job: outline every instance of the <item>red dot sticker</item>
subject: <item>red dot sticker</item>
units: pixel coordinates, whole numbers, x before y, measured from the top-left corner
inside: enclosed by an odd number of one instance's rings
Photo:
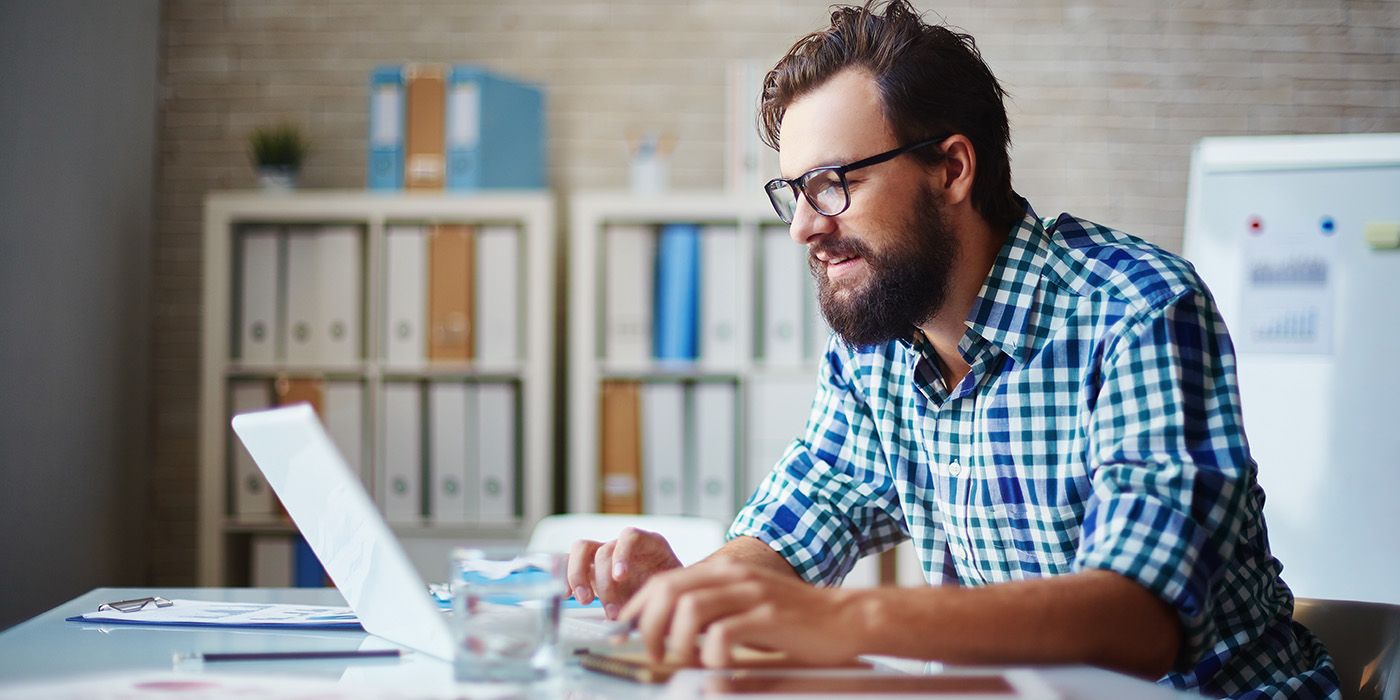
[[[1257,216],[1250,216],[1247,221],[1248,229],[1251,234],[1258,235],[1262,234],[1263,230],[1263,224],[1261,219]]]

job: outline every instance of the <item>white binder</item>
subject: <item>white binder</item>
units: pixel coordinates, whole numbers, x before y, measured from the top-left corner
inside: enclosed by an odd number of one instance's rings
[[[277,318],[278,306],[280,247],[280,235],[276,228],[248,229],[241,238],[242,248],[238,337],[238,359],[245,363],[273,363],[277,358],[280,326]]]
[[[742,356],[741,342],[743,327],[740,304],[741,271],[743,260],[739,232],[735,226],[708,226],[702,229],[701,241],[700,361],[707,366],[729,368],[739,365]]]
[[[232,504],[234,517],[266,518],[274,514],[275,509],[272,491],[260,470],[246,449],[230,429],[229,442],[231,460]],[[234,415],[266,409],[273,404],[270,382],[263,380],[243,380],[230,383],[230,414]]]
[[[653,353],[652,341],[653,305],[657,235],[653,227],[638,225],[613,225],[606,228],[604,235],[606,256],[603,262],[603,277],[605,281],[604,330],[604,347],[606,360],[617,363],[649,363]]]
[[[748,408],[748,427],[750,431],[746,464],[745,496],[751,493],[773,468],[793,440],[802,435],[816,390],[816,378],[758,377],[750,385],[750,400]]]
[[[736,472],[735,411],[735,385],[730,383],[704,382],[694,385],[694,446],[696,482],[695,515],[726,522],[732,520],[736,513],[735,476]]]
[[[512,384],[482,384],[477,387],[478,399],[476,442],[479,458],[477,465],[479,477],[479,514],[481,522],[494,523],[513,521],[516,516],[516,501],[518,452],[516,389]]]
[[[318,292],[315,334],[320,361],[330,363],[353,363],[362,358],[361,328],[362,304],[361,282],[363,278],[362,253],[362,238],[358,229],[347,226],[327,226],[320,230],[317,240],[319,272],[317,276]]]
[[[427,238],[423,227],[401,226],[389,228],[386,234],[386,295],[384,340],[384,356],[386,363],[392,366],[420,366],[426,358],[425,331],[427,320]]]
[[[805,262],[803,249],[792,242],[785,228],[765,227],[762,232],[762,261],[763,357],[766,364],[796,366],[805,363],[804,338],[805,314],[802,296],[804,291],[803,279]]]
[[[320,360],[319,317],[320,284],[319,237],[314,228],[298,227],[289,230],[287,241],[287,261],[286,308],[283,331],[286,345],[286,360],[290,363],[314,364]]]
[[[438,382],[430,385],[428,422],[429,436],[429,514],[432,521],[439,524],[464,524],[474,519],[478,504],[475,495],[477,483],[470,467],[475,456],[468,453],[468,445],[472,443],[471,430],[475,427],[471,417],[474,401],[473,388],[462,382]]]
[[[322,420],[336,447],[342,453],[353,470],[369,485],[364,467],[364,393],[362,384],[357,381],[328,381],[323,385]]]
[[[681,383],[644,383],[641,388],[641,416],[643,463],[642,484],[644,513],[659,515],[680,515],[684,514],[685,486],[685,436],[686,432],[685,389]]]
[[[294,586],[293,572],[293,539],[287,535],[257,535],[251,539],[250,586],[260,588],[282,588]]]
[[[391,522],[416,524],[421,522],[422,437],[421,430],[421,391],[419,385],[411,383],[390,383],[383,386],[384,403],[384,430],[383,449],[380,462],[383,466],[379,492],[386,519]]]
[[[477,231],[476,242],[477,248],[475,278],[476,358],[480,363],[509,362],[519,359],[519,338],[522,313],[520,281],[520,231],[514,226],[482,226]]]

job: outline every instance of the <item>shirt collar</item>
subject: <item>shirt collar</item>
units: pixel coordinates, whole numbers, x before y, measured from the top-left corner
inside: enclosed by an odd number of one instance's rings
[[[980,336],[1020,364],[1032,357],[1039,339],[1034,332],[1033,317],[1040,294],[1042,270],[1046,262],[1048,235],[1041,220],[1027,201],[1023,200],[1025,207],[1023,218],[1013,226],[994,262],[965,322],[970,331]]]
[[[969,330],[1021,364],[1034,355],[1039,338],[1034,332],[1032,314],[1040,295],[1042,270],[1048,258],[1047,243],[1050,235],[1028,200],[1022,199],[1026,211],[1022,219],[1013,225],[1007,239],[996,258],[965,322]],[[933,352],[917,328],[913,328],[909,337],[898,339],[899,344],[909,351],[911,364],[922,354]]]

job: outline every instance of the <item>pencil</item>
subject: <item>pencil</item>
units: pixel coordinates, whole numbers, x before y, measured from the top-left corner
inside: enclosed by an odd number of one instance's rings
[[[334,659],[383,658],[398,657],[402,654],[399,649],[385,649],[379,650],[304,651],[268,652],[221,652],[197,654],[193,657],[207,662],[244,661],[309,660]]]

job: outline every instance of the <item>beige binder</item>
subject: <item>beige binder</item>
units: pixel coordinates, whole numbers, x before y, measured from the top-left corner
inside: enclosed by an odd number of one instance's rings
[[[429,237],[429,359],[436,361],[465,361],[471,358],[473,343],[472,295],[473,245],[473,228],[463,225],[440,225],[432,228]]]
[[[601,385],[600,462],[601,478],[600,511],[606,513],[641,514],[641,491],[642,453],[640,429],[640,385],[635,382],[608,381]]]
[[[445,92],[444,69],[440,64],[410,65],[406,70],[407,82],[407,126],[404,176],[406,190],[443,190],[445,175]]]
[[[277,402],[279,406],[305,402],[311,405],[319,417],[324,409],[322,403],[322,380],[311,378],[296,378],[284,376],[279,376],[274,384]]]

